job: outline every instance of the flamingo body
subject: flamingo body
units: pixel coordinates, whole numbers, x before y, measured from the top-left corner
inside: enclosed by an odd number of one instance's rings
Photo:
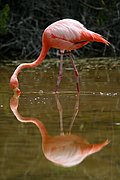
[[[49,48],[57,48],[57,49],[70,51],[73,50],[80,48],[85,45],[89,43],[94,41],[101,42],[107,44],[108,44],[108,41],[107,41],[98,34],[86,29],[81,23],[75,20],[71,19],[65,19],[52,23],[54,24],[49,25],[45,30],[43,34],[43,42],[45,39],[47,46],[48,44]]]
[[[68,134],[52,136],[49,135],[43,123],[39,120],[35,118],[31,117],[23,117],[18,111],[19,100],[19,96],[15,95],[11,98],[10,103],[10,107],[13,113],[18,120],[19,121],[25,123],[32,123],[36,125],[38,127],[42,137],[42,149],[44,154],[46,158],[47,159],[57,165],[59,165],[65,167],[69,167],[77,165],[83,161],[86,157],[94,153],[99,151],[108,144],[110,143],[108,142],[110,141],[106,140],[104,142],[96,144],[90,144],[87,140],[80,136],[72,134]]]
[[[81,23],[75,20],[71,19],[64,19],[55,22],[48,26],[44,31],[42,37],[42,47],[41,52],[38,58],[34,62],[30,63],[24,63],[19,65],[16,69],[11,77],[10,81],[10,85],[11,89],[12,89],[20,94],[18,79],[18,75],[21,70],[25,68],[30,68],[38,66],[44,59],[47,53],[50,48],[55,48],[60,49],[63,53],[66,49],[66,51],[69,51],[77,49],[82,47],[90,42],[92,42],[94,41],[103,43],[107,45],[110,43],[106,40],[100,35],[96,33],[86,29]],[[58,73],[61,74],[61,73],[62,72]],[[78,77],[77,80],[78,82]]]
[[[110,143],[109,142],[108,140],[98,144],[89,144],[89,142],[87,140],[80,136],[72,134],[64,134],[66,135],[55,136],[53,137],[49,136],[44,142],[43,146],[43,150],[44,154],[47,159],[55,164],[65,167],[71,167],[80,164],[86,157],[99,151],[105,146]]]

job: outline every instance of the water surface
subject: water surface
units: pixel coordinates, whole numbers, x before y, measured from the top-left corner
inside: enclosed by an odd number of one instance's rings
[[[108,139],[110,140],[110,144],[105,147],[99,152],[88,157],[80,164],[74,167],[69,168],[65,168],[54,165],[45,158],[42,151],[41,142],[41,136],[37,127],[31,123],[27,124],[19,122],[13,114],[10,108],[9,103],[12,96],[12,92],[9,88],[9,79],[17,64],[7,63],[1,65],[0,70],[0,180],[30,180],[47,179],[52,180],[57,179],[59,180],[64,179],[75,180],[79,179],[84,180],[90,179],[99,180],[118,180],[120,177],[120,130],[120,67],[119,61],[111,61],[108,59],[97,61],[95,58],[90,61],[82,59],[80,64],[76,63],[78,67],[80,75],[80,109],[72,128],[72,134],[79,134],[86,138],[91,143],[98,143]],[[48,131],[49,134],[54,135],[60,134],[59,119],[59,114],[53,92],[57,78],[58,70],[56,64],[43,63],[43,65],[34,69],[28,69],[21,72],[19,76],[20,86],[22,93],[19,100],[19,107],[18,109],[21,115],[28,117],[33,117],[38,119],[43,122]],[[74,108],[76,101],[76,86],[74,80],[74,75],[70,64],[65,62],[64,69],[64,74],[62,82],[60,86],[60,90],[59,98],[63,109],[64,131],[68,133],[69,126],[74,112]]]

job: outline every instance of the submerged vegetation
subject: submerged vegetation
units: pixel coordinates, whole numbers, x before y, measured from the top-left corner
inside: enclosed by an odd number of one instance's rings
[[[79,55],[83,57],[113,56],[120,56],[120,35],[119,31],[120,27],[120,2],[117,0],[113,0],[109,1],[101,0],[96,1],[88,0],[83,1],[79,0],[74,1],[70,0],[66,1],[62,0],[61,1],[57,0],[28,0],[24,1],[22,0],[14,1],[16,0],[6,1],[1,0],[0,3],[0,55],[1,59],[9,58],[18,59],[23,59],[36,58],[39,54],[41,47],[41,38],[43,30],[50,24],[57,20],[65,18],[72,18],[77,20],[84,24],[88,28],[103,35],[108,41],[112,43],[112,47],[107,47],[100,43],[93,43],[89,44],[76,52],[75,51],[75,55]],[[50,58],[57,54],[57,50],[52,50],[47,54]]]

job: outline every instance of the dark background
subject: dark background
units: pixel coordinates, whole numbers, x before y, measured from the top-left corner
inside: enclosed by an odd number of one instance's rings
[[[84,47],[78,50],[78,54],[82,57],[115,56],[113,55],[120,56],[120,0],[96,0],[98,1],[90,0],[0,0],[0,59],[12,58],[13,59],[25,59],[34,58],[38,57],[41,47],[41,38],[43,30],[50,24],[55,21],[64,18],[70,18],[78,20],[82,23],[89,29],[99,33],[105,37],[108,41],[112,43],[112,47],[107,47],[100,43],[91,43]],[[56,50],[51,50],[48,54],[48,58],[55,57],[56,55]]]

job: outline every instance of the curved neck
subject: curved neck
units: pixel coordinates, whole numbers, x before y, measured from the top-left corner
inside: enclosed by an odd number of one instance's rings
[[[49,49],[49,47],[43,45],[39,56],[34,62],[30,63],[24,63],[19,65],[14,72],[14,75],[17,76],[18,76],[19,72],[23,69],[26,68],[30,68],[38,66],[40,64],[41,64],[45,57]]]
[[[19,114],[17,110],[13,112],[17,119],[21,122],[27,123],[30,122],[34,124],[38,127],[42,137],[43,142],[46,138],[47,136],[48,138],[48,134],[46,129],[43,123],[37,119],[32,117],[24,117]]]
[[[43,142],[48,136],[48,134],[46,129],[43,123],[37,119],[32,117],[25,117],[21,116],[19,112],[18,113],[19,98],[20,97],[17,97],[13,96],[10,101],[10,107],[13,113],[18,120],[18,121],[26,123],[29,123],[30,122],[34,124],[38,127],[42,137]]]

